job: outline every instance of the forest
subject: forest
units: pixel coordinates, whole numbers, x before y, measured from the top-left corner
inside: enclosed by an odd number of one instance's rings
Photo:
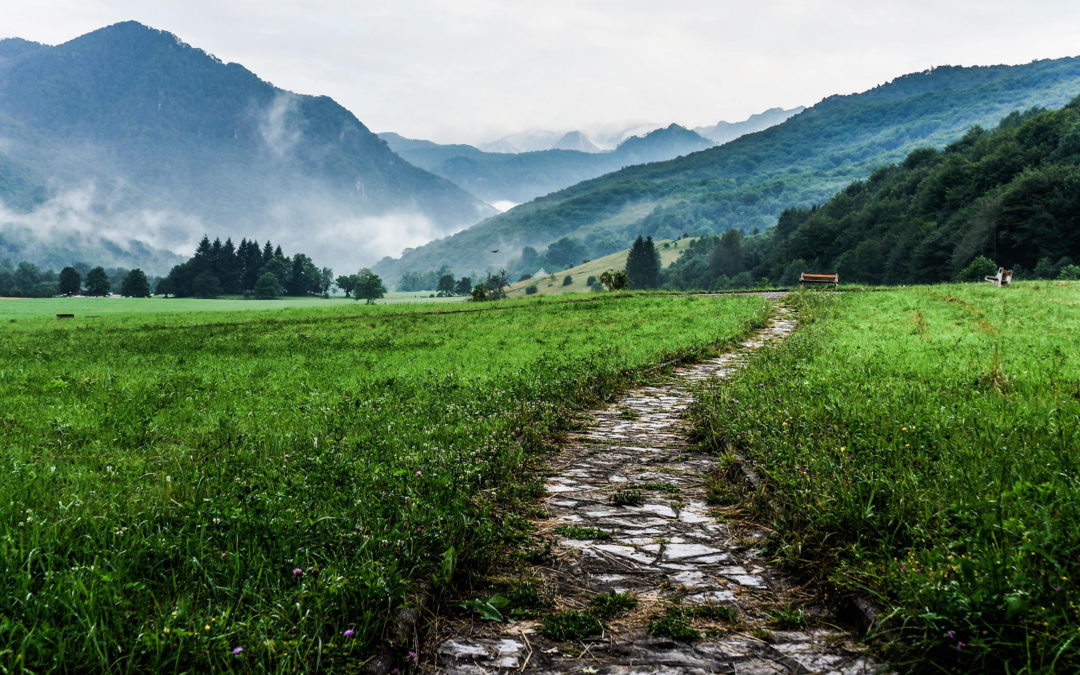
[[[787,209],[766,233],[747,237],[734,230],[694,242],[689,251],[666,272],[665,285],[674,289],[745,287],[760,283],[792,284],[803,271],[839,274],[842,282],[889,284],[931,283],[978,278],[980,269],[1011,268],[1015,277],[1070,278],[1080,273],[1074,262],[1080,258],[1080,96],[1060,110],[1033,109],[1007,115],[993,131],[977,126],[941,151],[919,147],[899,163],[878,168],[864,181],[855,181],[821,206]]]

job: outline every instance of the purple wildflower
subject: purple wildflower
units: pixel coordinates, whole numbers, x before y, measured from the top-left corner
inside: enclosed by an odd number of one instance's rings
[[[949,637],[951,639],[955,639],[955,635],[953,631],[950,630],[946,632],[947,637]]]
[[[244,650],[243,648],[238,646],[239,647],[235,647],[232,651],[232,654],[237,655],[243,652]]]
[[[417,477],[421,477],[422,476],[422,472],[418,470],[415,473],[416,478]]]
[[[293,569],[292,573],[294,577],[300,577],[304,574],[302,569],[297,567]]]
[[[352,629],[348,629],[343,632],[343,637],[346,638],[350,638],[354,637],[355,633],[356,632]]]
[[[964,643],[962,641],[958,641],[957,646],[958,651],[962,651]]]
[[[408,653],[408,657],[413,663],[417,663],[418,661],[418,657],[417,653],[413,651],[409,651]]]

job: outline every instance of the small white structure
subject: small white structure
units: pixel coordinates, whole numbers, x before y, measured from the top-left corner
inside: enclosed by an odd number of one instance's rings
[[[992,276],[984,276],[985,280],[993,283],[995,287],[1006,286],[1010,285],[1011,282],[1012,270],[1007,270],[1001,267],[999,267],[996,275]]]

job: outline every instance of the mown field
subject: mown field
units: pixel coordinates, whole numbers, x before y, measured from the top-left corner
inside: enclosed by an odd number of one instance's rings
[[[437,589],[485,566],[502,545],[525,531],[510,507],[539,488],[534,469],[549,436],[567,425],[571,410],[609,396],[658,364],[699,357],[763,321],[767,305],[757,297],[603,296],[568,302],[535,301],[461,307],[356,305],[263,312],[102,315],[94,320],[19,319],[0,322],[0,438],[0,669],[15,671],[165,672],[351,670],[383,642],[388,622],[422,583]]]
[[[733,379],[710,390],[695,412],[701,433],[720,452],[742,454],[763,479],[778,514],[758,500],[758,514],[774,524],[773,552],[808,577],[829,582],[839,594],[857,592],[871,596],[885,609],[875,633],[876,643],[902,672],[1080,672],[1080,308],[1080,285],[1068,282],[1029,282],[1002,289],[976,284],[921,287],[849,294],[808,293],[797,296],[804,327],[778,349],[764,352]],[[736,471],[716,483],[717,499],[731,502],[741,499]]]

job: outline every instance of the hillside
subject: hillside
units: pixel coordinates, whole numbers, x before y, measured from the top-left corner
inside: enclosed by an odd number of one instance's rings
[[[598,279],[603,272],[609,270],[621,270],[625,268],[629,249],[625,249],[570,268],[540,277],[517,282],[508,287],[507,292],[508,297],[526,297],[525,289],[529,286],[537,285],[537,295],[557,295],[567,293],[589,292],[588,279],[593,276]],[[691,238],[679,240],[655,241],[656,250],[660,255],[662,268],[666,268],[676,261],[695,241]],[[572,284],[564,285],[565,276],[571,276]]]
[[[205,231],[228,231],[232,237],[269,238],[306,251],[332,265],[353,268],[384,253],[461,229],[494,211],[456,186],[402,160],[348,111],[327,97],[300,95],[278,89],[237,64],[226,64],[170,34],[132,22],[112,25],[53,48],[16,39],[0,42],[0,197],[9,212],[0,221],[0,233],[14,226],[41,231],[44,245],[54,233],[102,236],[126,249],[132,239],[160,248],[190,247]]]
[[[713,142],[679,125],[674,124],[639,137],[629,137],[611,152],[584,151],[580,149],[556,149],[519,153],[503,153],[485,152],[469,145],[442,145],[423,140],[408,139],[393,133],[378,134],[392,150],[410,162],[445,178],[489,203],[504,202],[520,203],[630,165],[666,160],[710,147]],[[589,140],[580,135],[567,134],[557,144],[580,145]]]
[[[539,248],[561,237],[573,237],[584,244],[593,258],[625,247],[638,233],[664,239],[683,234],[720,233],[731,227],[748,233],[770,227],[786,208],[819,204],[852,181],[866,178],[876,167],[899,160],[918,146],[942,146],[958,139],[973,125],[993,126],[1009,112],[1034,106],[1059,107],[1080,91],[1080,58],[1065,58],[1017,66],[943,67],[902,77],[861,94],[830,97],[781,124],[720,146],[667,162],[630,167],[532,201],[450,237],[405,253],[400,260],[382,260],[376,269],[391,278],[403,271],[433,269],[445,263],[461,274],[471,270],[478,251],[499,249],[510,261],[525,245]],[[486,260],[489,265],[506,261]]]
[[[976,128],[940,152],[925,148],[911,153],[902,163],[877,169],[866,181],[856,182],[817,209],[788,212],[777,227],[772,247],[761,273],[777,278],[791,265],[838,272],[844,280],[874,284],[925,283],[957,280],[978,255],[1014,270],[1018,276],[1055,276],[1061,267],[1080,260],[1080,96],[1061,110],[1010,114],[994,132]]]

